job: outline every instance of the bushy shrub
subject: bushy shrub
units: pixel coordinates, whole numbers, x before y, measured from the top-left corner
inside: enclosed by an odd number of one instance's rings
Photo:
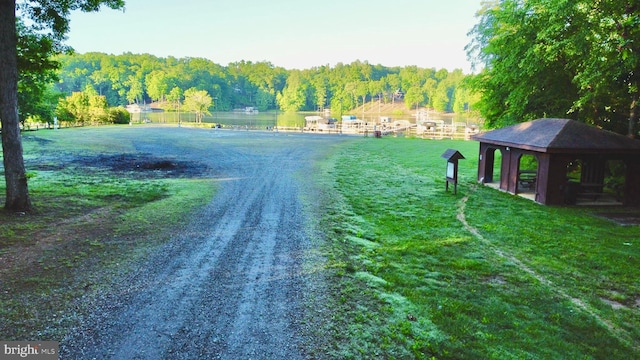
[[[123,107],[119,106],[121,107],[113,107],[109,109],[109,122],[113,123],[114,124],[128,124],[130,121],[130,115],[128,111]]]

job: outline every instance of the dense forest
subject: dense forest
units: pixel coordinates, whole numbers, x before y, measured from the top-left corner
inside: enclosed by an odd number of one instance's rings
[[[223,66],[202,58],[162,58],[147,54],[131,54],[113,55],[101,53],[63,54],[56,57],[61,66],[54,89],[64,97],[57,108],[57,115],[67,120],[74,119],[73,110],[74,97],[88,103],[91,98],[98,107],[111,107],[158,102],[167,110],[174,110],[186,100],[185,95],[190,88],[206,92],[212,100],[211,106],[217,111],[226,111],[238,108],[252,107],[262,111],[277,109],[283,111],[320,111],[328,107],[337,116],[362,104],[374,100],[388,103],[402,100],[407,108],[428,107],[441,112],[457,112],[468,110],[472,98],[464,86],[467,76],[460,70],[449,71],[445,69],[421,68],[414,66],[392,68],[358,61],[334,66],[322,66],[304,70],[289,70],[264,62],[253,63],[244,60]]]

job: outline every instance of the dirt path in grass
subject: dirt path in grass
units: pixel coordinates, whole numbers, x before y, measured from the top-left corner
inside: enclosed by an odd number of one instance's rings
[[[533,269],[525,264],[513,255],[501,249],[483,236],[477,229],[468,223],[465,214],[465,209],[469,194],[460,200],[457,214],[457,218],[467,230],[475,237],[491,248],[496,254],[514,264],[521,270],[525,272],[549,288],[558,295],[568,300],[575,305],[578,309],[592,317],[598,322],[604,326],[621,342],[629,344],[638,350],[637,345],[627,332],[622,329],[617,327],[610,322],[598,315],[594,309],[588,304],[580,299],[570,295],[560,287],[556,286],[553,282],[537,272]]]
[[[197,161],[208,169],[208,175],[220,181],[220,190],[205,209],[184,227],[184,231],[150,256],[91,304],[94,310],[61,344],[61,358],[163,359],[296,359],[309,358],[304,346],[314,340],[303,337],[306,332],[303,316],[306,293],[318,280],[313,272],[306,271],[305,256],[317,245],[304,229],[310,215],[301,202],[300,194],[310,184],[303,180],[313,176],[311,166],[317,157],[324,156],[333,143],[345,141],[345,137],[259,132],[239,132],[208,130],[148,128],[145,133],[120,135],[137,137],[134,143],[138,152],[157,158]],[[187,147],[186,137],[194,137]]]

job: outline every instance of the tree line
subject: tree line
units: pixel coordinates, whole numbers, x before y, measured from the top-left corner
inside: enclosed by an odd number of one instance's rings
[[[211,106],[217,111],[227,111],[237,108],[252,107],[262,111],[278,109],[284,111],[313,111],[331,108],[334,114],[340,114],[372,100],[388,103],[403,99],[408,108],[429,107],[442,112],[460,112],[468,109],[472,98],[464,84],[467,77],[461,70],[449,71],[445,69],[421,68],[416,66],[398,67],[387,67],[359,61],[333,66],[321,66],[303,70],[289,70],[264,62],[239,61],[223,66],[202,58],[157,57],[152,55],[127,53],[119,55],[100,53],[62,54],[55,58],[60,64],[59,79],[51,90],[69,98],[75,93],[83,92],[88,96],[100,96],[108,106],[123,106],[129,104],[147,104],[159,101],[169,112],[186,102],[188,91],[205,91],[212,100]],[[72,102],[63,100],[58,108],[58,115],[68,113],[64,106]]]

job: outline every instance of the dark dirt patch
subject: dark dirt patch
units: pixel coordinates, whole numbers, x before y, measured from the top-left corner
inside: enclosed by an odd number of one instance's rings
[[[137,174],[146,177],[202,177],[209,173],[209,168],[204,164],[195,162],[178,160],[174,159],[157,157],[150,154],[116,154],[114,155],[78,156],[71,162],[75,164],[86,167],[102,168],[117,172],[124,172]]]
[[[36,142],[40,144],[47,144],[52,142],[52,140],[43,138],[36,136],[31,136],[27,135],[22,137],[23,141],[32,141]]]

